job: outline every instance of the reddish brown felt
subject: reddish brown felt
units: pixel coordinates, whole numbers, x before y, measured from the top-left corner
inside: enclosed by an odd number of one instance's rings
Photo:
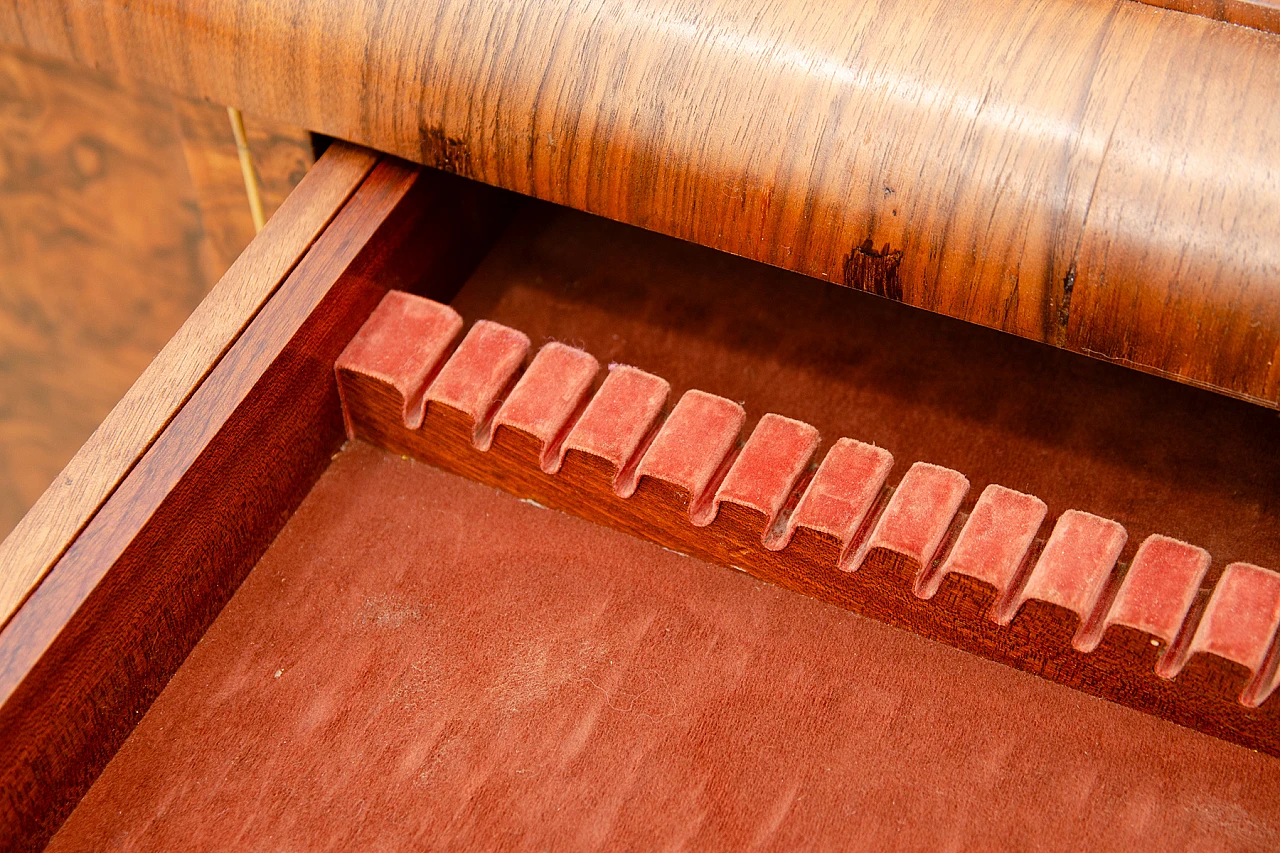
[[[1280,762],[902,632],[748,577],[531,504],[366,446],[356,445],[339,455],[55,838],[49,850],[602,849],[1097,850],[1101,851],[1270,850],[1280,842]]]
[[[1072,507],[1120,522],[1129,534],[1121,565],[1131,560],[1138,545],[1156,533],[1189,543],[1212,553],[1201,596],[1206,598],[1226,565],[1237,560],[1280,568],[1280,453],[1280,421],[1261,410],[918,312],[897,310],[876,300],[644,232],[564,210],[527,210],[453,303],[468,320],[487,318],[519,327],[537,344],[548,339],[571,341],[603,360],[635,364],[670,381],[674,397],[693,386],[744,403],[748,431],[762,414],[775,411],[815,425],[824,438],[818,454],[841,435],[884,447],[901,461],[888,480],[895,484],[912,461],[925,460],[965,473],[973,487],[960,515],[987,485],[996,483],[1043,499],[1050,523]],[[1147,673],[1168,643],[1141,631],[1115,625],[1093,653],[1093,666],[1145,657]],[[985,615],[996,592],[989,585],[961,576],[948,576],[937,594],[951,605]],[[1157,678],[1136,692],[1168,710],[1167,682]],[[830,541],[805,540],[806,547],[830,549]],[[829,595],[835,585],[824,579],[815,589]]]

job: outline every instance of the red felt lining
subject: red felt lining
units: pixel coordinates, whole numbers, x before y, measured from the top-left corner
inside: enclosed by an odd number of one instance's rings
[[[366,849],[1033,850],[1161,851],[1274,849],[1280,836],[1280,761],[927,641],[753,579],[527,503],[358,444],[338,457],[60,832],[49,850],[270,850]]]

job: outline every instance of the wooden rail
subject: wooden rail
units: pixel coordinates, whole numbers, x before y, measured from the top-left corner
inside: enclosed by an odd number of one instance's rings
[[[1124,0],[786,0],[770,4],[719,0],[523,0],[349,0],[320,2],[213,0],[137,4],[13,0],[0,7],[0,40],[334,135],[459,174],[998,329],[1276,407],[1280,391],[1280,36]]]

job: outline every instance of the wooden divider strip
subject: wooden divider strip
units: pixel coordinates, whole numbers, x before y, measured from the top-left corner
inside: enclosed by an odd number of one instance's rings
[[[613,366],[593,399],[584,406],[583,364],[596,364],[586,353],[567,359],[564,344],[548,344],[552,357],[536,356],[538,393],[520,397],[521,419],[490,418],[512,386],[522,388],[518,365],[529,349],[527,336],[481,320],[446,361],[457,327],[451,307],[419,300],[434,339],[415,345],[389,343],[396,351],[426,353],[445,362],[435,382],[408,391],[427,400],[422,423],[405,425],[405,391],[363,367],[374,340],[387,340],[408,296],[394,296],[375,312],[335,366],[350,435],[552,507],[622,529],[667,547],[717,562],[1039,675],[1221,737],[1280,756],[1280,700],[1267,701],[1275,682],[1274,648],[1280,616],[1280,575],[1259,567],[1232,564],[1209,596],[1203,620],[1192,603],[1206,567],[1193,547],[1154,535],[1140,549],[1132,579],[1119,561],[1128,534],[1118,522],[1071,509],[1058,517],[1047,539],[1037,538],[1046,510],[1038,499],[995,486],[985,489],[971,513],[961,513],[970,484],[960,472],[917,461],[894,487],[886,487],[889,454],[842,438],[811,477],[806,469],[819,438],[811,426],[769,414],[742,446],[743,409],[734,402],[692,389],[662,418],[667,383],[633,368]],[[570,434],[562,464],[548,466],[549,436]],[[1188,570],[1150,578],[1160,562],[1188,563]],[[430,376],[437,364],[405,365],[404,375]],[[1189,646],[1170,634],[1195,636]]]

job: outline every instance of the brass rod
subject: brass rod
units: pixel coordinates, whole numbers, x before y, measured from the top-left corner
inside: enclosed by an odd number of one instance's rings
[[[265,223],[265,218],[257,176],[253,164],[241,111],[233,107],[227,108],[233,132],[251,214],[256,232],[260,232]]]

